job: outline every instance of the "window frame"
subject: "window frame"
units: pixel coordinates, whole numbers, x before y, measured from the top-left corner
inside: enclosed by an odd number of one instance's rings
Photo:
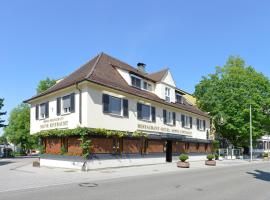
[[[44,102],[38,105],[38,111],[39,117],[38,115],[38,120],[43,120],[49,118],[49,101],[45,101],[47,102]],[[43,105],[44,107],[44,116],[42,115],[41,108]]]
[[[183,104],[183,95],[182,95],[178,93],[176,93],[175,96],[176,102],[179,103]],[[181,97],[180,98],[180,101],[178,101],[177,96]]]
[[[39,119],[42,120],[42,119],[46,119],[46,102],[42,103],[39,105]],[[44,116],[42,116],[42,111],[41,113],[42,109],[41,110],[42,106],[44,106]]]
[[[108,103],[107,107],[108,105],[107,111],[104,111],[104,105],[105,107],[103,100],[102,100],[103,114],[106,114],[119,117],[128,118],[129,118],[129,103],[128,99],[120,97],[105,93],[102,94],[102,98],[103,99],[104,97],[103,96],[106,95],[107,95],[109,99]],[[110,99],[112,98],[119,99],[120,101],[120,108],[121,110],[119,114],[118,113],[114,113],[110,111],[111,106],[110,106],[112,101]],[[126,106],[127,112],[125,115],[124,111],[124,102],[128,103],[127,104]]]
[[[190,127],[190,116],[186,115],[184,115],[185,117],[184,121],[185,119],[185,123],[184,128],[192,129]]]
[[[206,129],[206,120],[204,120],[197,118],[197,130],[201,131],[205,131]]]
[[[71,112],[71,94],[67,94],[69,95],[62,96],[61,99],[61,110],[62,112],[61,111],[62,115],[64,115],[72,113]],[[69,98],[69,103],[70,107],[69,105],[69,110],[67,111],[65,111],[64,105],[63,101],[64,103],[64,98]]]
[[[166,87],[165,88],[165,100],[168,102],[170,102],[170,89],[172,88]]]
[[[108,110],[108,114],[114,115],[117,116],[123,116],[123,99],[122,98],[110,95],[109,96],[109,101]],[[120,100],[120,113],[118,114],[119,113],[115,113],[111,112],[111,105],[110,107],[111,103],[111,100],[112,98]]]
[[[141,103],[142,102],[137,102],[137,119],[142,121],[151,122],[155,123],[156,121],[156,107],[149,104]],[[149,115],[149,119],[143,119],[142,114],[142,109],[143,111],[142,107],[145,106],[149,107],[149,111],[150,111]],[[141,118],[139,118],[138,111],[138,104],[141,104]],[[155,117],[153,120],[153,110],[155,110]]]
[[[142,78],[139,77],[133,74],[130,74],[131,80],[131,86],[136,87],[134,88],[142,89],[142,82],[143,82]],[[138,80],[140,80],[140,86],[139,87],[135,84],[134,86],[133,83],[132,78],[134,78]],[[135,82],[136,82],[136,81],[135,80]]]

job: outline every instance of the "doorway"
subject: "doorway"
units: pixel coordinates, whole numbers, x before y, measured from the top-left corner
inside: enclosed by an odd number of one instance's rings
[[[166,162],[172,162],[172,141],[170,140],[169,139],[166,143]]]

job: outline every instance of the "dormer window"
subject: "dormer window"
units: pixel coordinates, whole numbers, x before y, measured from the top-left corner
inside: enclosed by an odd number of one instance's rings
[[[136,87],[141,89],[141,79],[136,76],[132,75],[131,76],[131,82],[132,86]]]
[[[148,91],[152,91],[152,85],[147,82],[148,81],[143,81],[143,89]]]
[[[183,98],[181,94],[177,93],[176,94],[176,102],[179,103],[183,104]]]
[[[143,83],[143,88],[144,90],[148,90],[148,84],[145,80]]]
[[[170,102],[170,88],[166,87],[165,88],[165,100],[168,102]]]

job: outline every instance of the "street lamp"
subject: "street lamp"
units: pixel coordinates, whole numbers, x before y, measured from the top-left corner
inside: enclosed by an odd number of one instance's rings
[[[250,103],[250,163],[253,159],[253,153],[252,138],[252,108]]]

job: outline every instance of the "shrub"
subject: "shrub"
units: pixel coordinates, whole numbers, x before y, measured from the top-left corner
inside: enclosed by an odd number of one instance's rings
[[[208,160],[210,161],[214,159],[216,157],[212,154],[208,154],[207,157]]]
[[[264,152],[266,153],[263,153],[263,157],[266,158],[264,157],[268,157],[268,153]]]
[[[218,160],[219,158],[219,154],[215,154],[215,159]]]
[[[67,153],[67,149],[65,145],[63,145],[62,147],[61,145],[60,154],[63,155]]]
[[[186,154],[182,154],[179,156],[179,160],[183,162],[184,162],[190,157]]]

